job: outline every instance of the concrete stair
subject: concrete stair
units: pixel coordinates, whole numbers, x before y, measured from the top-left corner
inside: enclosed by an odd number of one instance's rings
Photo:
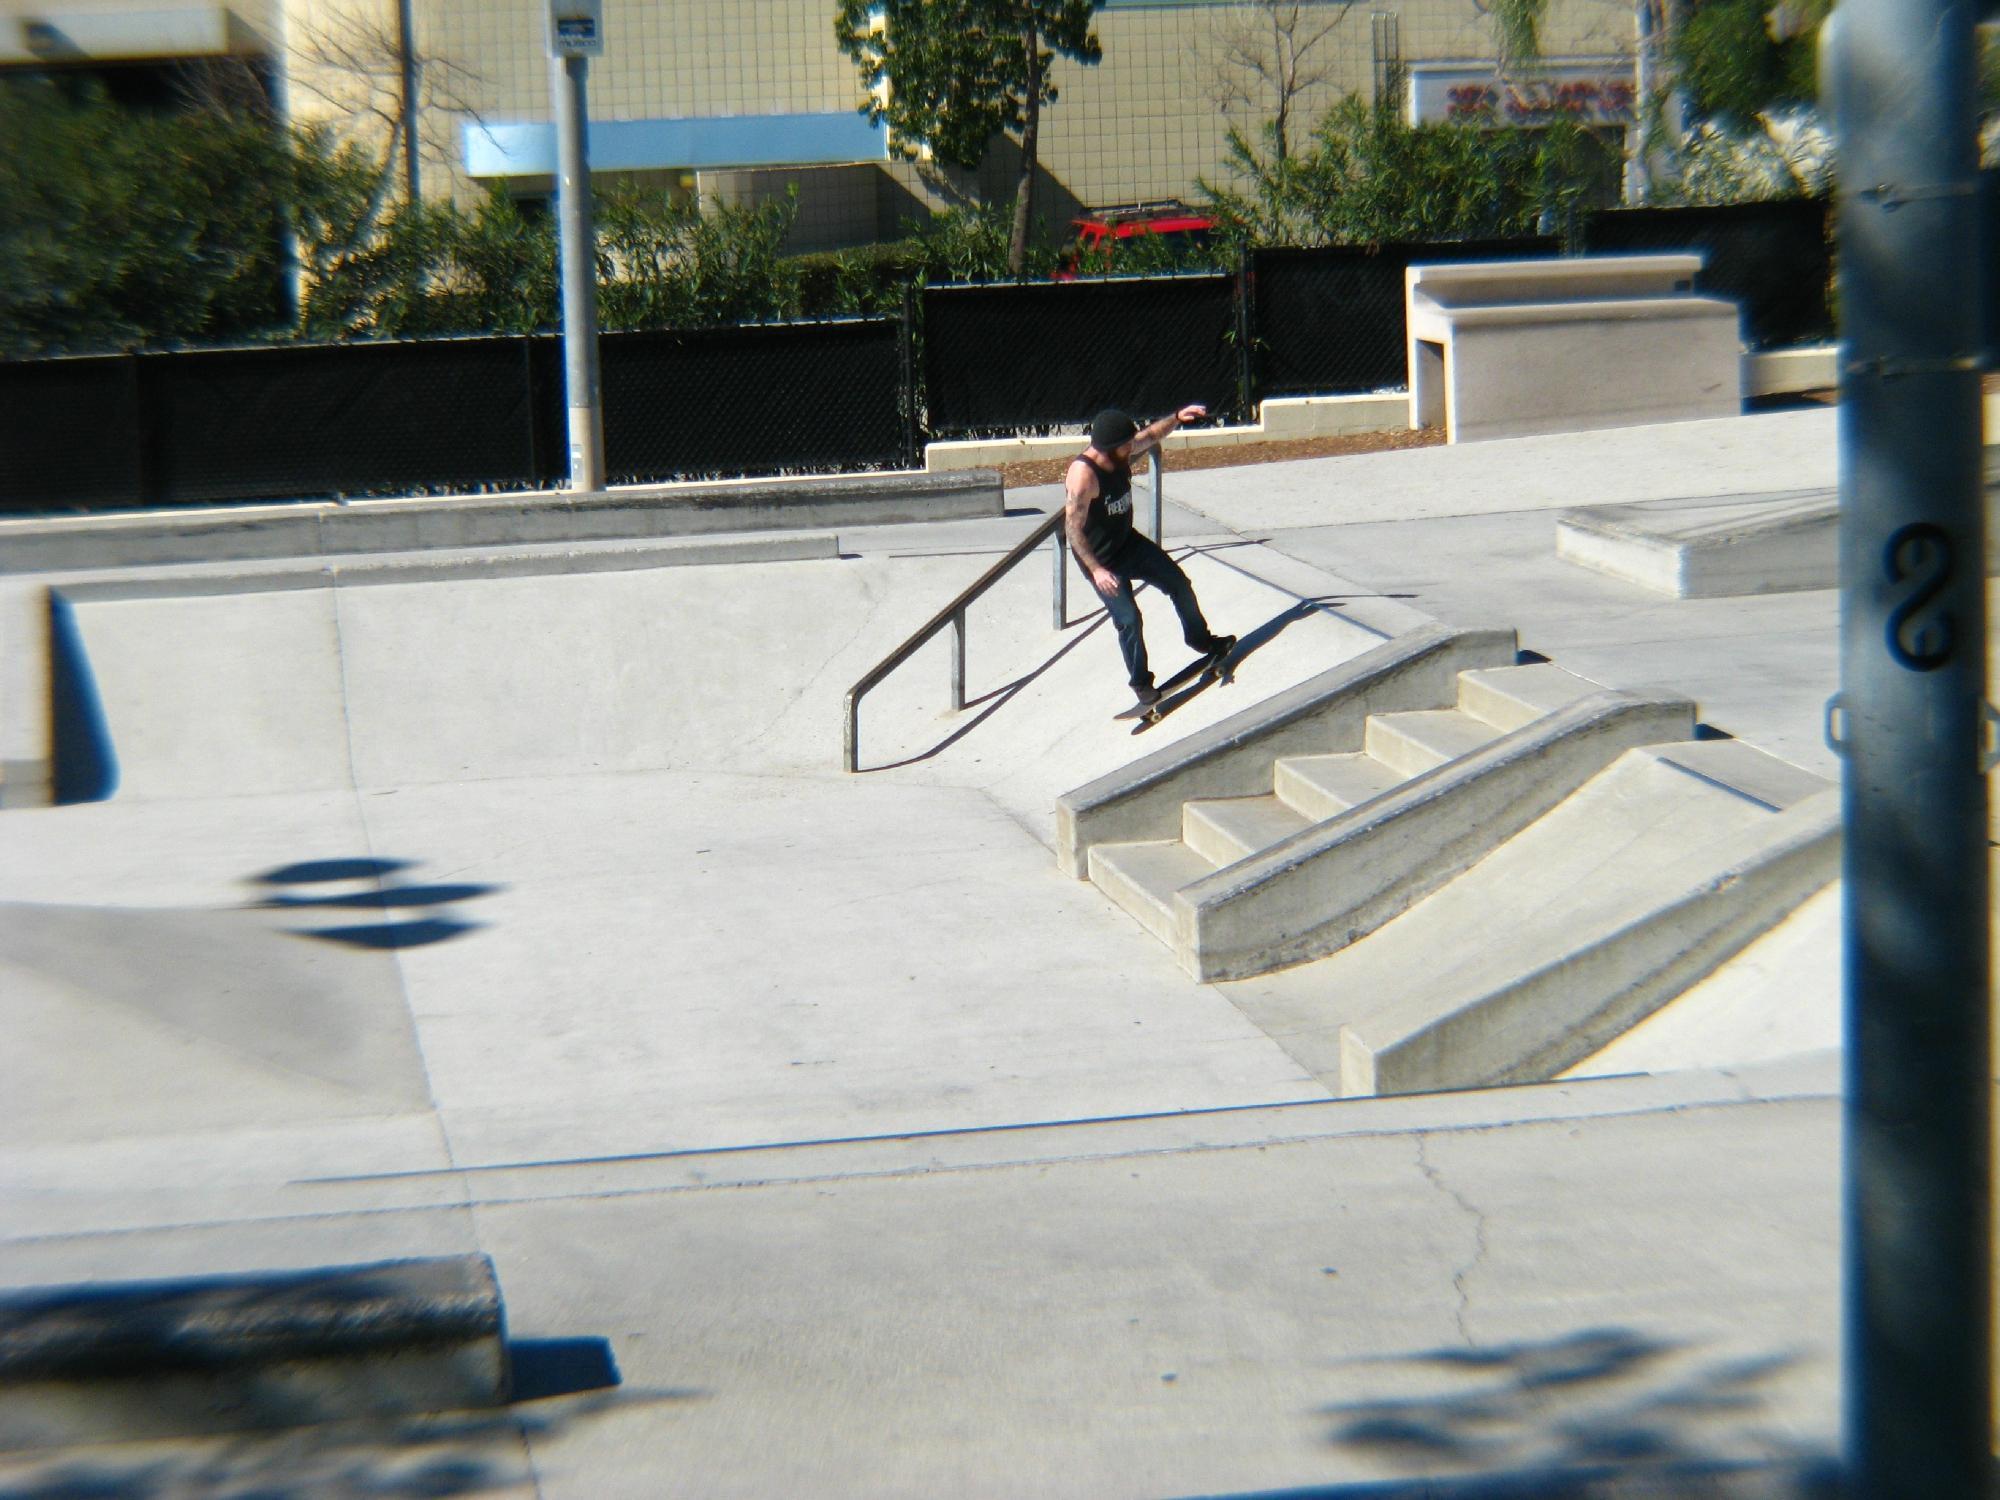
[[[1180,807],[1179,838],[1095,843],[1087,849],[1086,875],[1140,923],[1174,948],[1183,965],[1198,978],[1240,978],[1329,953],[1355,940],[1467,866],[1634,744],[1686,737],[1693,732],[1691,705],[1617,695],[1548,663],[1463,669],[1451,680],[1456,702],[1364,713],[1349,730],[1360,745],[1273,755],[1262,778],[1270,790],[1250,795],[1188,798]]]
[[[1088,876],[1201,980],[1245,981],[1237,1003],[1282,1032],[1294,1057],[1345,1095],[1462,1088],[1556,1077],[1671,1001],[1828,884],[1838,870],[1838,792],[1825,781],[1730,738],[1696,739],[1692,704],[1613,692],[1548,662],[1461,664],[1500,644],[1436,633],[1331,686],[1311,735],[1293,713],[1274,747],[1250,713],[1221,736],[1230,774],[1205,768],[1199,748],[1178,768],[1153,757],[1125,788],[1088,788],[1065,799],[1075,854]],[[1153,837],[1074,837],[1089,818]],[[1179,790],[1176,838],[1158,804]],[[1119,798],[1151,800],[1144,817],[1117,811]],[[1430,663],[1418,684],[1411,664]]]

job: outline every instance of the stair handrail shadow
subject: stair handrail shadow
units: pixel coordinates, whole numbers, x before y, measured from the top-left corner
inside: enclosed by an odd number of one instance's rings
[[[967,703],[967,707],[986,705],[977,716],[956,727],[938,743],[898,761],[867,768],[871,772],[899,769],[929,760],[965,738],[1107,622],[1108,612],[1101,609],[1084,618],[1089,623],[1042,662],[1018,678]],[[1313,603],[1303,600],[1287,607],[1243,636],[1231,656],[1232,670],[1291,624],[1316,612]],[[1169,712],[1208,684],[1205,679],[1161,702]]]

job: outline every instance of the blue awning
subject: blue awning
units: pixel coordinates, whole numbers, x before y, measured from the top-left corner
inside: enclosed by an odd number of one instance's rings
[[[707,170],[780,166],[812,166],[888,160],[887,131],[858,112],[696,117],[627,121],[594,120],[589,123],[587,151],[592,172],[638,171],[672,169]],[[466,124],[461,128],[466,173],[475,178],[550,177],[556,174],[555,132],[553,124]]]

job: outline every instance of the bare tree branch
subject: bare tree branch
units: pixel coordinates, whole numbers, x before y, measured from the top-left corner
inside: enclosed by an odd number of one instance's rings
[[[414,127],[420,159],[448,167],[453,157],[448,127],[441,131],[436,123],[442,115],[461,115],[483,124],[476,100],[484,80],[480,74],[444,56],[417,51],[410,60],[416,83],[413,99],[406,104],[403,86],[404,53],[395,20],[355,14],[334,14],[321,21],[294,25],[293,63],[289,77],[293,93],[315,100],[326,109],[338,137],[359,144],[371,139],[383,142],[382,173],[390,179]]]
[[[1257,0],[1247,15],[1235,9],[1215,27],[1210,99],[1224,113],[1234,106],[1270,111],[1277,157],[1281,161],[1288,155],[1291,121],[1297,98],[1334,78],[1338,59],[1329,41],[1353,11],[1355,0],[1315,3],[1311,0]]]

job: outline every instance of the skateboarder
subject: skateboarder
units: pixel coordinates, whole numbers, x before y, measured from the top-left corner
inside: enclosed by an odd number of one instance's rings
[[[1166,594],[1177,612],[1187,645],[1207,658],[1208,668],[1220,664],[1237,642],[1235,637],[1211,634],[1184,571],[1160,546],[1134,528],[1130,460],[1151,450],[1168,432],[1206,415],[1205,406],[1189,405],[1141,428],[1126,412],[1109,408],[1093,418],[1090,445],[1068,466],[1065,532],[1077,561],[1104,602],[1114,624],[1137,706],[1149,706],[1161,697],[1147,663],[1140,612],[1133,594],[1134,581],[1148,582]]]

